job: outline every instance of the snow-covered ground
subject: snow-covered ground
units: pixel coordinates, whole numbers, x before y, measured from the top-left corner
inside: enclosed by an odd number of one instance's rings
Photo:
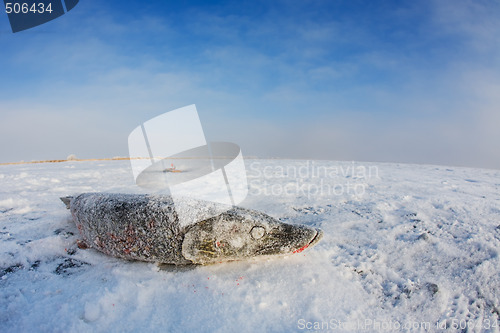
[[[500,171],[432,166],[316,161],[266,160],[246,160],[250,191],[242,206],[260,210],[286,222],[314,226],[324,230],[324,238],[318,245],[299,254],[271,259],[236,262],[209,266],[175,267],[128,261],[110,257],[96,251],[77,249],[78,233],[59,197],[78,193],[95,191],[141,193],[134,183],[129,161],[105,161],[10,165],[0,167],[0,331],[85,331],[246,332],[282,332],[314,330],[349,331],[441,331],[500,332]]]

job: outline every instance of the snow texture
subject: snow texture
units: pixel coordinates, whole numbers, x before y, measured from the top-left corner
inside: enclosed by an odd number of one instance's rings
[[[499,332],[500,298],[500,171],[449,167],[317,161],[245,160],[250,193],[241,206],[262,211],[284,222],[321,228],[325,237],[313,248],[290,256],[226,263],[218,265],[186,267],[163,266],[111,257],[92,249],[79,249],[76,244],[78,232],[68,211],[58,197],[88,192],[144,193],[134,184],[129,161],[81,162],[0,166],[0,331],[83,332],[159,331],[172,332],[298,332],[311,330],[347,332],[366,331]]]

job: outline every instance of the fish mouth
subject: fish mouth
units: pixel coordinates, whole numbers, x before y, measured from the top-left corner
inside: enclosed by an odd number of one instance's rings
[[[324,234],[322,230],[318,229],[315,229],[316,233],[313,239],[309,242],[308,247],[314,246],[315,245],[322,239]]]
[[[311,241],[310,240],[307,244],[300,248],[295,250],[292,252],[293,254],[302,252],[303,251],[306,249],[315,245],[322,239],[323,235],[323,231],[322,231],[319,229],[315,229],[315,234]]]

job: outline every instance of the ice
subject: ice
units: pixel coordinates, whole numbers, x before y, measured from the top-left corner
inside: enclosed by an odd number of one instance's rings
[[[314,247],[300,253],[284,257],[234,262],[209,266],[175,267],[128,261],[107,256],[91,249],[85,250],[77,248],[78,232],[59,197],[87,192],[145,193],[134,182],[128,161],[73,161],[61,163],[0,165],[0,331],[161,331],[248,332],[261,331],[284,332],[313,330],[358,331],[445,331],[446,326],[450,331],[499,332],[500,294],[500,171],[437,166],[350,162],[254,159],[245,161],[248,175],[249,194],[241,206],[262,211],[285,222],[302,224],[323,229],[325,238]]]

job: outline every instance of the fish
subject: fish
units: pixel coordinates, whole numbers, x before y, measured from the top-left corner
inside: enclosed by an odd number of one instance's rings
[[[89,247],[115,257],[131,260],[137,260],[162,264],[187,265],[205,265],[256,258],[299,253],[317,244],[323,236],[323,232],[319,229],[307,226],[284,223],[262,212],[232,205],[226,210],[214,216],[210,214],[213,203],[197,200],[193,201],[198,210],[208,212],[206,218],[201,219],[197,218],[187,224],[181,222],[171,195],[104,193],[83,193],[78,195],[60,198],[69,210],[83,240],[78,245],[82,248]]]

